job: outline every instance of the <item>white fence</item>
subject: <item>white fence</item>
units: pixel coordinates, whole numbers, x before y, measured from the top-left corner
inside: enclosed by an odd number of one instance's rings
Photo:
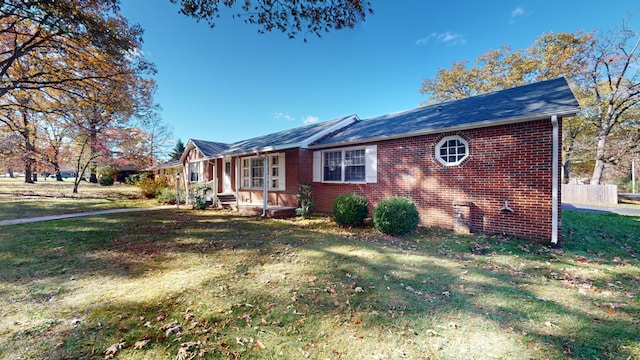
[[[562,202],[573,203],[603,203],[618,204],[618,194],[617,185],[584,185],[562,184]]]

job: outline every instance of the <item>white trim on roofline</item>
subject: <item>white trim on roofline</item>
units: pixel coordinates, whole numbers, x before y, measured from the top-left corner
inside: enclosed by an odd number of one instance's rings
[[[258,153],[281,151],[293,148],[309,148],[309,144],[335,131],[343,128],[360,120],[358,116],[354,114],[347,117],[332,126],[309,137],[302,141],[294,143],[270,146],[252,149],[245,152],[237,153],[233,153],[233,156],[238,156],[243,157],[249,155],[254,155]]]
[[[528,116],[524,117],[508,118],[500,120],[488,120],[454,126],[416,131],[389,136],[380,136],[355,140],[350,140],[325,144],[309,146],[309,149],[319,149],[343,146],[362,143],[366,143],[382,141],[416,136],[436,134],[448,132],[468,130],[497,126],[515,124],[525,122],[550,118],[554,115],[562,118],[575,116],[578,111],[571,111],[562,113],[552,112]]]

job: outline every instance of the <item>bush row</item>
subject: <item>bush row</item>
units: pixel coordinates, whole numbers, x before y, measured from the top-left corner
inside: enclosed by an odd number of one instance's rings
[[[373,223],[375,228],[383,233],[396,236],[405,234],[413,230],[418,225],[419,219],[419,215],[414,202],[410,198],[395,196],[381,200],[374,209],[372,216]],[[334,221],[341,226],[361,226],[368,214],[368,203],[365,197],[354,193],[339,195],[333,206],[333,211]]]

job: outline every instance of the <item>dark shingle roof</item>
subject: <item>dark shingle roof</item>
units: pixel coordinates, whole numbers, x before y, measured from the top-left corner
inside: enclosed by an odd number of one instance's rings
[[[512,123],[553,116],[574,116],[579,110],[579,106],[565,79],[559,78],[496,92],[428,106],[406,111],[362,120],[331,136],[317,141],[314,145],[327,145],[360,142],[461,129],[496,125],[502,123]]]
[[[225,144],[223,143],[200,140],[191,139],[190,141],[203,153],[204,157],[208,158],[211,157],[215,157],[222,152],[229,148],[229,144]]]
[[[354,115],[349,116],[328,121],[311,124],[300,127],[282,131],[237,142],[231,144],[223,151],[219,155],[224,156],[246,154],[258,151],[266,151],[277,150],[301,146],[307,146],[306,142],[312,141],[317,137],[330,130],[335,126],[339,126],[343,122],[348,123],[349,118],[357,119]]]

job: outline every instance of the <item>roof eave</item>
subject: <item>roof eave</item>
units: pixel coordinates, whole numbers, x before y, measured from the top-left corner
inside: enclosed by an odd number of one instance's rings
[[[280,144],[247,150],[234,153],[230,153],[219,156],[218,158],[224,157],[254,155],[260,153],[279,151],[295,148],[310,148],[309,144],[310,144],[326,135],[343,128],[359,120],[358,115],[351,115],[347,117],[328,128],[313,135],[299,142],[287,144]]]
[[[575,116],[578,112],[578,108],[575,111],[557,112],[533,115],[532,116],[509,118],[498,120],[488,120],[454,126],[423,130],[388,136],[380,136],[355,140],[350,140],[332,143],[309,146],[310,149],[318,149],[362,143],[368,143],[372,142],[390,140],[409,137],[442,133],[456,131],[461,131],[496,126],[507,125],[549,118],[554,115],[562,118]]]

